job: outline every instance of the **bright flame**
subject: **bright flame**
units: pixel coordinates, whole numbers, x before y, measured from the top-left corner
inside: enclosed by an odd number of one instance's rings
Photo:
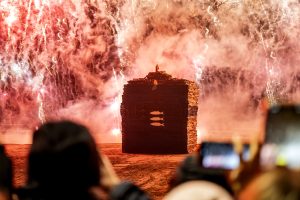
[[[16,9],[13,8],[10,12],[9,16],[5,19],[5,23],[10,27],[14,24],[13,23],[17,21],[18,19],[17,13],[18,14]]]
[[[11,26],[12,28],[13,23],[17,22],[19,13],[19,9],[15,6],[15,3],[7,0],[2,0],[0,3],[0,14],[2,10],[7,16],[4,20],[4,21],[10,29]]]
[[[121,103],[119,99],[118,101],[117,97],[112,103],[110,106],[111,111],[116,112],[120,110],[120,105]]]
[[[118,136],[122,133],[120,129],[119,128],[115,128],[111,130],[112,135],[117,136]]]

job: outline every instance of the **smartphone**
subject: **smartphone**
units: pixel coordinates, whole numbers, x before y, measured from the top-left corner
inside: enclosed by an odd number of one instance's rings
[[[291,168],[300,168],[300,109],[300,105],[290,105],[286,106],[275,106],[271,107],[268,111],[265,134],[266,132],[265,141],[261,149],[260,158],[260,162],[262,167],[269,168],[276,166],[285,166]]]
[[[202,160],[202,166],[206,168],[223,169],[228,170],[232,170],[238,168],[240,164],[240,160],[239,156],[235,151],[232,143],[227,143],[207,142],[203,142],[200,147],[200,152]],[[244,144],[243,146],[242,159],[244,160],[248,160],[249,158],[249,144]]]

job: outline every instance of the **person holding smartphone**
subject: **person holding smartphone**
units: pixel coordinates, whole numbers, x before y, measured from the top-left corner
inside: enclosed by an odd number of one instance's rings
[[[203,167],[203,163],[204,155],[202,154],[201,147],[199,151],[200,152],[187,156],[177,169],[176,172],[175,176],[171,179],[170,184],[170,189],[174,188],[180,184],[190,181],[199,180],[204,181],[208,181],[216,184],[220,186],[225,189],[228,193],[233,194],[233,192],[228,180],[227,176],[229,171],[221,168],[215,169],[217,168],[208,168],[204,166]]]

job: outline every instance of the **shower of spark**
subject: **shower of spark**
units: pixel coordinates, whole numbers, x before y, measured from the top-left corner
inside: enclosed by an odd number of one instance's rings
[[[62,0],[0,0],[0,45],[4,48],[0,49],[0,86],[1,93],[7,94],[10,98],[1,98],[1,124],[9,124],[20,123],[27,124],[27,120],[34,124],[57,118],[56,111],[70,104],[84,98],[89,99],[94,98],[106,104],[112,98],[113,92],[108,95],[99,87],[110,80],[113,74],[120,74],[119,59],[115,54],[114,31],[110,21],[104,14],[106,2]],[[119,92],[119,87],[114,90]]]
[[[38,112],[38,118],[40,119],[41,123],[44,123],[45,121],[45,116],[43,106],[43,101],[41,92],[39,92],[37,98],[37,102],[39,103]]]
[[[196,83],[200,84],[199,83],[201,82],[203,70],[201,64],[201,60],[204,58],[200,57],[197,57],[199,58],[195,58],[193,61],[193,63],[195,70],[195,75]]]
[[[62,113],[70,113],[71,118],[76,113],[84,114],[87,106],[81,103],[86,103],[102,116],[98,131],[104,133],[116,133],[120,128],[121,120],[119,110],[123,85],[127,80],[138,77],[144,77],[157,64],[175,77],[189,79],[198,82],[202,91],[206,91],[199,103],[205,105],[205,99],[214,95],[218,96],[243,99],[244,107],[250,107],[245,102],[253,101],[254,108],[265,95],[273,103],[289,101],[299,101],[299,67],[300,60],[298,55],[300,45],[297,41],[300,30],[300,5],[298,0],[226,0],[166,0],[162,1],[156,0],[113,1],[102,0],[0,0],[0,73],[1,111],[0,124],[34,124],[61,117]],[[224,111],[237,112],[229,108],[223,105]],[[83,106],[84,110],[77,110]],[[207,115],[201,113],[202,117]]]
[[[114,116],[114,123],[117,128],[113,128],[112,133],[112,134],[116,136],[120,135],[121,131],[121,117],[119,113],[120,113],[120,107],[122,100],[122,95],[123,85],[126,83],[124,75],[121,72],[119,76],[117,75],[114,69],[113,70],[114,86],[116,91],[118,91],[117,95],[114,99],[110,107],[113,112]]]

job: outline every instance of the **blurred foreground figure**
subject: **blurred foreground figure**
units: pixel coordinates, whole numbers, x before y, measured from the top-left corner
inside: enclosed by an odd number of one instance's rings
[[[197,180],[202,181],[207,181],[216,184],[225,189],[228,193],[233,194],[233,192],[229,183],[227,179],[227,172],[226,170],[218,169],[213,169],[205,168],[202,164],[202,158],[200,154],[194,154],[187,156],[181,164],[177,167],[176,174],[172,179],[170,183],[170,188],[173,188],[178,185],[189,181],[193,181]]]
[[[4,146],[0,144],[0,200],[7,200],[11,199],[11,194],[13,187],[12,181],[13,177],[12,172],[12,162],[8,156],[6,154]]]
[[[190,181],[185,183],[184,183],[174,188],[164,199],[165,200],[187,200],[185,199],[192,200],[233,200],[233,199],[228,192],[218,185],[207,181]]]
[[[300,171],[293,171],[283,168],[279,168],[281,169],[276,169],[265,173],[261,175],[256,178],[241,192],[239,196],[239,200],[296,200],[300,199]]]
[[[29,153],[28,168],[28,178],[26,186],[18,190],[18,195],[21,200],[52,200],[57,199],[61,200],[74,199],[79,200],[114,199],[147,199],[147,196],[137,187],[130,183],[121,183],[115,173],[109,161],[106,157],[99,155],[95,142],[89,132],[85,127],[75,123],[66,121],[60,122],[52,122],[42,125],[39,129],[34,132],[32,145]],[[107,194],[111,192],[110,196]],[[134,198],[131,198],[133,194]]]

